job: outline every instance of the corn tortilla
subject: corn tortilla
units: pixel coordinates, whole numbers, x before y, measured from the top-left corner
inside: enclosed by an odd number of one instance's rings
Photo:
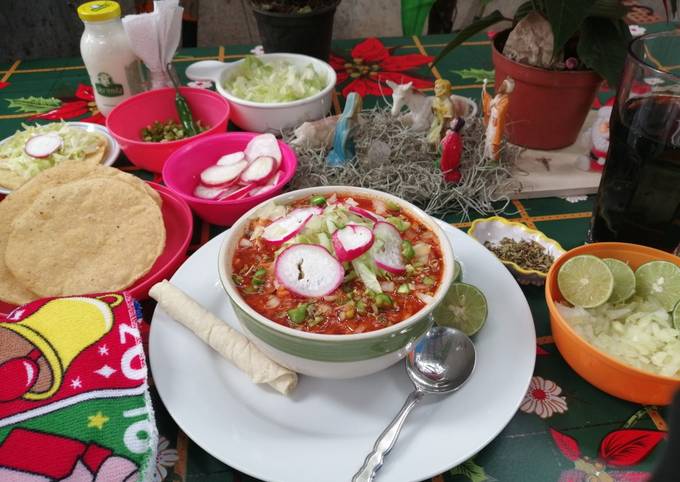
[[[43,190],[28,209],[13,220],[5,252],[5,262],[12,274],[28,289],[40,296],[62,296],[86,293],[115,291],[125,289],[148,272],[165,246],[165,228],[160,208],[149,196],[126,183],[113,179],[94,178],[81,180]]]
[[[33,202],[43,190],[82,179],[109,178],[124,182],[149,196],[157,205],[161,205],[160,195],[146,183],[138,178],[114,168],[75,161],[67,161],[55,167],[42,172],[30,180],[19,189],[6,197],[4,201],[0,202],[0,300],[14,304],[25,304],[40,297],[29,290],[20,283],[7,268],[4,255],[13,220],[20,214],[30,207]]]

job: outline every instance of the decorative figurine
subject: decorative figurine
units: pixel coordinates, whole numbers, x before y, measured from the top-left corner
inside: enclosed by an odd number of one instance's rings
[[[514,80],[508,76],[502,83],[492,100],[486,92],[486,82],[484,83],[482,95],[482,102],[486,127],[484,151],[484,157],[488,159],[498,160],[505,127],[510,99],[510,95],[514,89]]]
[[[590,151],[588,156],[579,156],[578,168],[587,171],[601,172],[603,170],[609,146],[609,139],[610,135],[609,128],[609,122],[613,107],[614,99],[613,97],[603,105],[597,112],[597,116],[589,132],[589,139]]]
[[[329,166],[336,167],[344,166],[349,161],[356,156],[355,146],[353,138],[354,132],[358,126],[359,120],[359,115],[362,109],[362,98],[356,92],[352,92],[347,96],[345,106],[342,114],[336,125],[333,143],[333,148],[326,157],[326,161]]]
[[[445,181],[456,183],[461,180],[461,174],[459,170],[459,165],[463,150],[463,143],[460,131],[465,124],[464,118],[456,117],[449,123],[445,134],[441,142],[441,158],[440,165]]]
[[[407,125],[410,125],[410,129],[416,132],[426,131],[430,127],[432,120],[432,98],[427,96],[418,90],[413,89],[412,82],[405,84],[398,84],[388,79],[386,83],[392,90],[392,104],[391,115],[396,117],[400,112],[405,104],[410,112],[404,114],[403,118]]]
[[[434,88],[435,96],[432,102],[432,110],[434,117],[431,124],[427,139],[430,144],[437,147],[441,141],[441,137],[444,126],[448,125],[455,115],[453,103],[450,98],[451,92],[451,82],[445,79],[439,79],[435,81]]]
[[[303,148],[322,148],[331,149],[335,130],[340,115],[326,117],[315,121],[308,121],[303,123],[295,129],[293,133],[295,137],[291,142],[291,145]]]

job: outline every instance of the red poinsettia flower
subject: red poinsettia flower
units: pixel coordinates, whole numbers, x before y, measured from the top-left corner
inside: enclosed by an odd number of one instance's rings
[[[351,92],[357,92],[360,96],[371,95],[389,95],[393,91],[384,83],[388,80],[398,83],[405,83],[412,82],[414,87],[418,89],[432,88],[433,80],[425,79],[406,72],[432,62],[434,57],[418,54],[392,55],[393,49],[386,48],[378,38],[367,38],[351,50],[351,60],[331,53],[330,63],[337,73],[337,83],[340,84],[350,79],[341,92],[345,97]]]
[[[74,119],[90,112],[91,115],[79,121],[101,124],[105,124],[105,118],[97,109],[94,99],[93,87],[79,84],[76,90],[74,98],[62,100],[61,106],[53,110],[32,116],[28,120],[44,119],[47,120],[57,120]]]
[[[0,89],[3,89],[9,86],[11,84],[8,82],[0,82]]]

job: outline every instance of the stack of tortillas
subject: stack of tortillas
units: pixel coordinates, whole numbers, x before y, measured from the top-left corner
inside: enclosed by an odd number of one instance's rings
[[[0,203],[0,300],[14,304],[23,304],[38,298],[124,290],[148,272],[165,247],[166,234],[161,209],[161,199],[157,192],[142,180],[114,168],[69,161],[42,172],[30,180]]]

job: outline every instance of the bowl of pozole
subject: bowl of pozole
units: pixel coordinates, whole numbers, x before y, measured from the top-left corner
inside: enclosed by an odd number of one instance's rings
[[[383,192],[361,188],[325,186],[300,190],[280,195],[257,206],[240,218],[230,229],[220,249],[218,269],[221,281],[246,336],[275,361],[303,374],[327,378],[351,378],[377,372],[401,360],[431,325],[430,313],[446,293],[453,279],[454,261],[451,245],[436,221],[412,204]]]

